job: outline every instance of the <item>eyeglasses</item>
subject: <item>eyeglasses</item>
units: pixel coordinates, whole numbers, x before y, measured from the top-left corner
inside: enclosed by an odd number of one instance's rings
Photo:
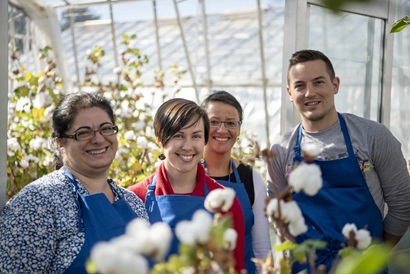
[[[234,129],[238,128],[241,124],[243,122],[239,121],[219,121],[213,120],[215,121],[210,121],[210,127],[217,128],[218,128],[222,125],[220,124],[224,124],[225,128],[230,129]]]
[[[89,129],[83,129],[71,135],[67,134],[63,134],[63,136],[61,137],[67,138],[74,139],[78,141],[93,139],[97,132],[104,136],[110,136],[116,134],[118,131],[118,126],[103,126],[97,130]]]

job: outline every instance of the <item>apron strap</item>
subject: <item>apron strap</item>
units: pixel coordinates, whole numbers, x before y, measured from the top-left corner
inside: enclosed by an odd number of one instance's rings
[[[355,157],[354,153],[353,148],[346,124],[345,120],[344,119],[340,113],[337,113],[342,132],[346,146],[349,158],[354,157]],[[300,122],[298,129],[298,133],[297,137],[296,144],[294,147],[294,156],[293,161],[294,163],[298,163],[302,161],[304,159],[303,158],[301,154],[301,150],[302,132],[302,125]]]

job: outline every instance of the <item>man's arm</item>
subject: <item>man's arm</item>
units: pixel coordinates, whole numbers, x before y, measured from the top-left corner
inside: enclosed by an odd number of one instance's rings
[[[403,236],[399,236],[393,235],[384,231],[383,238],[384,242],[388,244],[389,245],[394,246],[399,242],[402,237]]]

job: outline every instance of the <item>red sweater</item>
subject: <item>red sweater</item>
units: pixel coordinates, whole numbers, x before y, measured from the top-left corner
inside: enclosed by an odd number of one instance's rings
[[[236,231],[238,235],[236,246],[234,250],[234,256],[236,263],[235,269],[239,273],[245,268],[244,259],[244,233],[245,235],[244,226],[244,218],[242,209],[239,200],[235,197],[234,203],[229,211],[224,214],[231,214],[233,223],[233,227]],[[195,196],[204,196],[204,187],[205,181],[210,191],[220,188],[226,188],[204,173],[205,171],[202,165],[198,163],[197,183],[193,191],[190,195]],[[163,162],[156,171],[157,179],[155,191],[155,196],[168,195],[175,194],[170,183]],[[152,179],[155,174],[152,174],[144,180],[129,187],[128,189],[137,194],[140,199],[145,202],[146,194],[148,189],[148,185],[150,184]]]

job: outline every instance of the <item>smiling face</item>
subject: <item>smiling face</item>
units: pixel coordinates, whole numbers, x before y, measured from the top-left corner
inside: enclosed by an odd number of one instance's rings
[[[236,128],[227,129],[223,123],[218,127],[211,127],[209,137],[208,143],[206,146],[206,152],[212,151],[220,154],[224,154],[228,153],[230,155],[232,147],[233,147],[240,133],[240,125]],[[232,105],[217,101],[212,101],[207,104],[206,111],[209,118],[210,122],[215,121],[225,122],[230,121],[236,122],[241,120],[237,109]]]
[[[163,148],[165,157],[164,164],[167,172],[187,173],[192,172],[196,174],[197,170],[197,163],[201,160],[205,143],[205,132],[203,119],[196,120],[198,119],[194,116],[189,122],[170,138],[168,142],[164,145],[160,144]]]
[[[327,72],[325,63],[321,60],[315,60],[296,64],[289,69],[288,76],[288,83],[287,92],[296,109],[300,112],[303,126],[307,131],[317,131],[322,130],[334,124],[337,120],[337,114],[334,103],[334,96],[338,91],[340,81],[338,77],[331,78]]]
[[[95,175],[105,174],[110,167],[118,148],[118,143],[116,135],[106,136],[101,135],[98,131],[92,139],[79,141],[72,139],[64,138],[59,143],[64,165],[73,173],[78,173],[84,176],[96,177]],[[80,130],[89,129],[98,130],[101,126],[113,125],[111,120],[106,112],[100,108],[95,107],[80,110],[73,123],[66,133],[67,134],[74,134]]]

